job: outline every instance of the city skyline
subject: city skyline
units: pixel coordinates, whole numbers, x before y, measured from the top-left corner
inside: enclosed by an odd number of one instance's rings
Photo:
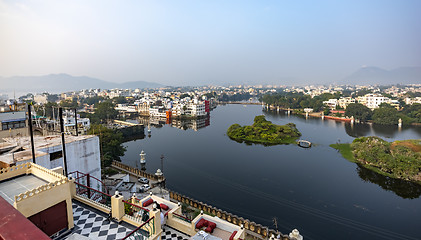
[[[0,1],[0,25],[3,35],[0,39],[1,57],[0,76],[6,77],[13,76],[44,75],[55,73],[66,73],[77,76],[87,76],[113,82],[145,81],[175,86],[184,85],[198,85],[231,83],[236,84],[260,83],[287,84],[321,84],[341,80],[362,66],[375,66],[389,70],[409,66],[420,66],[421,58],[421,36],[420,15],[416,13],[421,6],[419,1],[350,1],[338,3],[333,1],[305,2],[279,1],[234,1],[230,2],[216,1],[208,2],[172,1],[129,1],[124,3],[109,1],[76,1],[66,2],[44,1]]]

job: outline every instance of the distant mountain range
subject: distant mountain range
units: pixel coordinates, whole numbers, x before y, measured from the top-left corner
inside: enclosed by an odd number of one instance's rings
[[[403,67],[391,70],[386,70],[381,68],[375,67],[363,67],[358,70],[340,81],[336,82],[337,84],[358,85],[364,85],[369,84],[373,85],[376,84],[380,85],[401,84],[421,84],[421,67]]]
[[[5,93],[12,97],[15,91],[17,96],[29,93],[40,93],[44,92],[55,93],[60,93],[70,91],[75,91],[83,89],[97,88],[104,89],[112,89],[116,88],[123,89],[133,89],[156,88],[165,86],[160,84],[151,82],[139,81],[120,83],[109,82],[98,79],[85,76],[73,76],[66,74],[51,74],[42,76],[26,76],[0,77],[0,94]],[[372,85],[376,84],[380,85],[403,84],[421,84],[421,67],[403,67],[391,70],[387,70],[376,67],[363,67],[344,79],[333,82],[334,84],[345,85]],[[263,83],[255,83],[258,84],[265,84]]]
[[[0,91],[12,93],[13,91],[27,93],[40,93],[45,92],[54,93],[58,93],[70,91],[75,91],[83,89],[97,88],[104,89],[112,89],[116,88],[125,89],[134,89],[155,88],[162,87],[165,86],[157,83],[141,81],[118,83],[109,82],[94,78],[83,76],[73,76],[66,74],[49,74],[51,75],[37,76],[24,76],[4,77],[0,77],[0,82],[1,84]]]

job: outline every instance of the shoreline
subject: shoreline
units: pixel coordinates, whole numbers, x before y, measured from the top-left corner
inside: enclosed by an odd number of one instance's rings
[[[327,119],[337,121],[347,122],[351,122],[351,119],[346,117],[336,117],[334,116],[324,115],[324,118]],[[304,110],[291,109],[279,107],[279,110],[286,111],[291,111],[291,114],[296,114],[306,116],[306,113],[301,112]],[[322,112],[312,112],[307,115],[309,116],[318,118],[322,118]],[[277,111],[278,107],[271,105],[270,104],[268,109],[267,105],[263,105],[265,110],[276,111]],[[407,124],[404,126],[421,126],[421,123],[409,123],[411,124]],[[369,120],[365,122],[356,122],[356,121],[353,123],[358,123],[373,124],[372,120]],[[399,124],[393,124],[391,125],[384,125],[387,126],[394,126]],[[247,104],[250,105],[252,104]]]
[[[359,160],[354,158],[350,144],[351,143],[343,143],[339,144],[337,143],[335,144],[330,144],[329,146],[337,150],[341,154],[343,158],[358,165],[359,166],[364,167],[364,168],[377,173],[383,176],[405,181],[421,185],[421,181],[415,181],[397,177],[393,174],[388,173],[383,171],[376,166],[368,164],[364,161]]]

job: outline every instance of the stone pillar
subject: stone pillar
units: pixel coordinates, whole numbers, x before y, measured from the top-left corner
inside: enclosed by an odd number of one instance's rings
[[[157,208],[153,208],[153,209],[149,211],[149,216],[150,218],[154,217],[154,222],[155,234],[159,236],[160,236],[162,232],[161,225],[161,219],[160,212]]]
[[[121,220],[125,213],[124,210],[123,196],[118,194],[118,191],[116,191],[116,194],[111,197],[111,203],[112,213],[112,217],[118,220],[119,221]]]
[[[69,177],[69,183],[71,196],[72,200],[76,194],[76,188],[75,179],[70,176]]]

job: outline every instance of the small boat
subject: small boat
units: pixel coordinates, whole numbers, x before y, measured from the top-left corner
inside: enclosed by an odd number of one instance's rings
[[[299,140],[297,143],[298,146],[305,148],[310,148],[312,144],[310,141],[304,140]]]

